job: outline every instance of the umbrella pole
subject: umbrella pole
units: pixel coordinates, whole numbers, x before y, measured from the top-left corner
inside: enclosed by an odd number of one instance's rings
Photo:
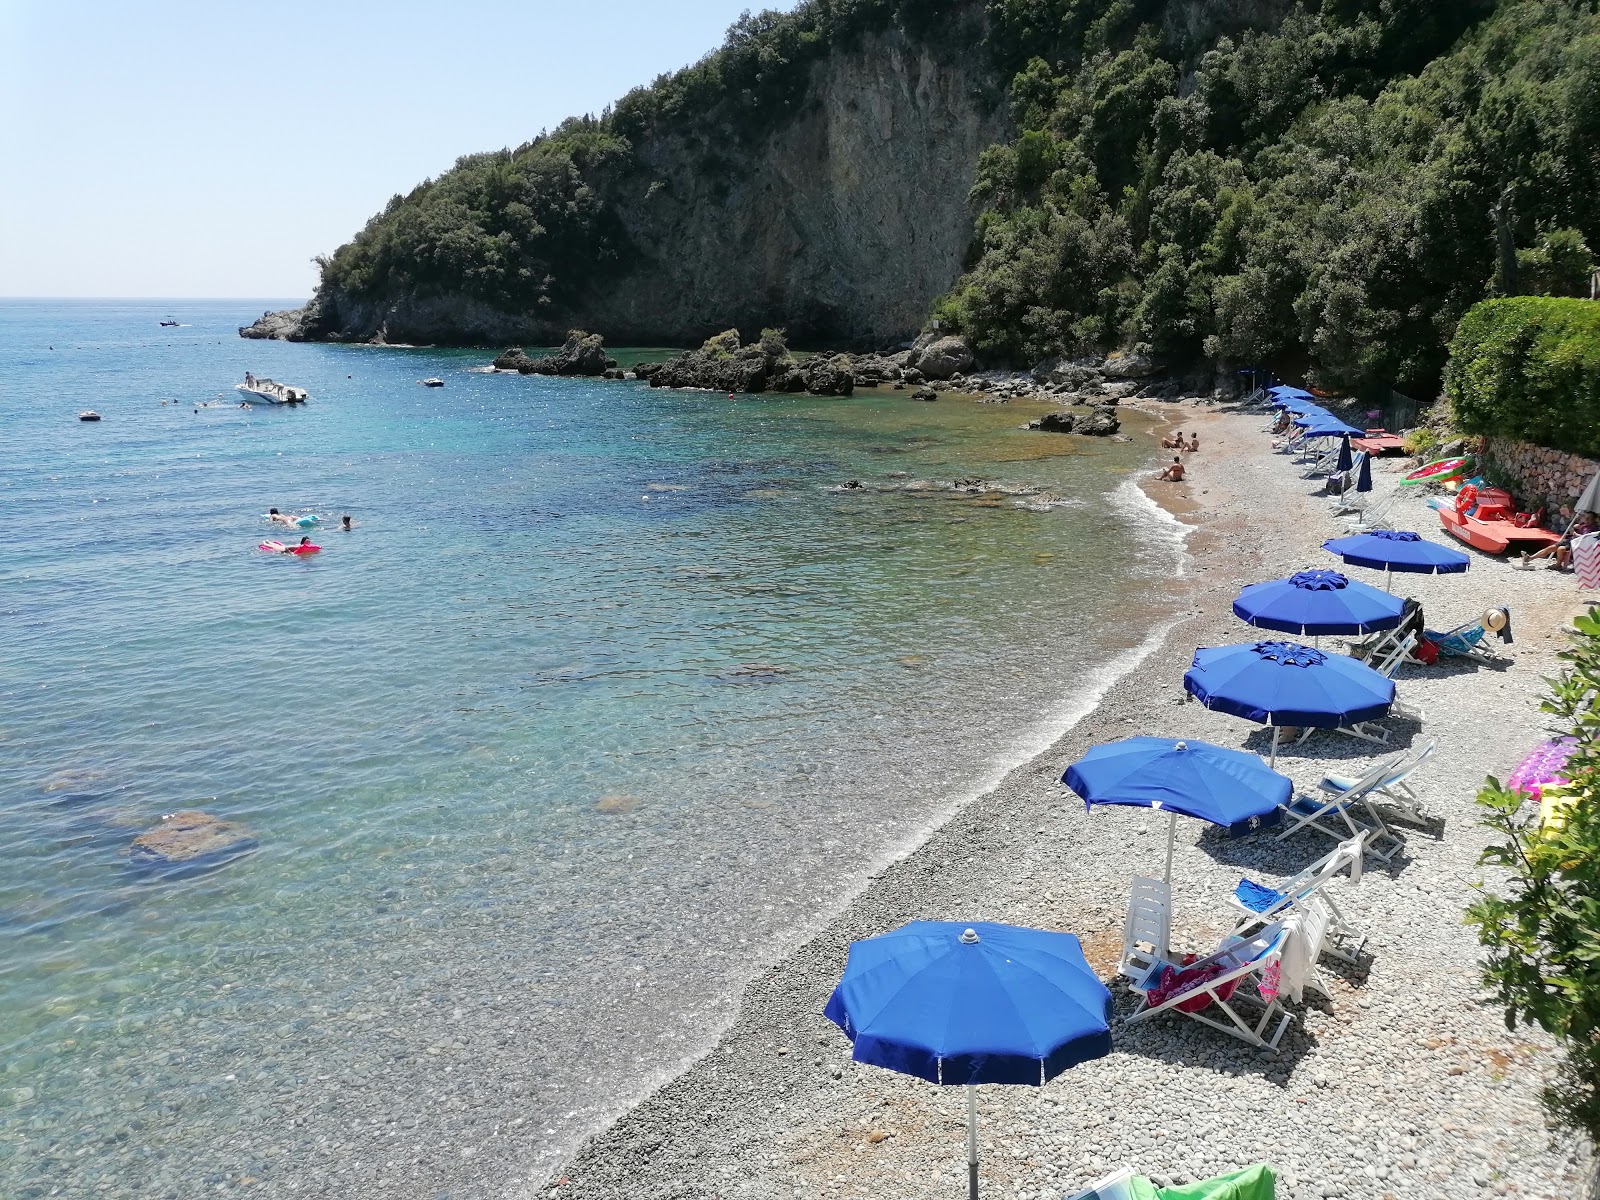
[[[975,1085],[968,1084],[966,1088],[967,1098],[967,1141],[969,1188],[969,1200],[978,1200],[978,1164],[976,1096]]]
[[[1274,725],[1272,729],[1273,735],[1272,740],[1271,755],[1269,766],[1275,770],[1276,755],[1278,750],[1280,729]]]
[[[1385,573],[1385,592],[1392,592],[1392,564],[1386,564]]]
[[[1166,864],[1165,876],[1166,882],[1170,886],[1174,853],[1176,812],[1169,812],[1169,835],[1167,841]]]

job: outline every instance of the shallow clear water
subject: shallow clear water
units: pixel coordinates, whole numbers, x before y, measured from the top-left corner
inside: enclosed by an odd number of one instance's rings
[[[156,1194],[185,1180],[248,1177],[311,1194],[352,1161],[430,1181],[481,1169],[484,1195],[502,1194],[715,1034],[736,987],[941,812],[1057,731],[1147,636],[1178,550],[1167,525],[1125,481],[1143,448],[1025,433],[1028,407],[868,393],[848,400],[671,393],[636,384],[475,374],[486,353],[247,343],[234,335],[266,302],[0,302],[0,613],[6,645],[0,688],[0,1194]],[[206,875],[163,879],[138,873],[126,848],[165,813],[196,808],[249,827],[258,848]],[[268,506],[323,513],[322,554],[302,559],[259,553]],[[230,387],[249,369],[311,390],[303,409],[237,408]],[[878,490],[969,477],[1046,487],[1056,503],[960,492]]]

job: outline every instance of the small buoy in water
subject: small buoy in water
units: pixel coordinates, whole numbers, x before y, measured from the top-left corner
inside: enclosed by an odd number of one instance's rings
[[[86,422],[99,422],[102,418],[98,413],[92,410],[87,410],[79,414],[79,420]]]
[[[729,393],[727,397],[727,398],[732,399],[736,398],[735,397],[733,393]]]

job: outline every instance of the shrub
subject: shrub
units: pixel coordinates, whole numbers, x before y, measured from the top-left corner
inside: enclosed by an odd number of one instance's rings
[[[1580,297],[1588,295],[1591,273],[1595,265],[1593,255],[1578,229],[1564,228],[1545,231],[1533,248],[1519,251],[1517,257],[1519,279],[1523,290],[1531,294]]]
[[[1600,786],[1600,756],[1595,740],[1600,734],[1600,620],[1586,615],[1577,619],[1579,645],[1561,654],[1572,665],[1555,681],[1543,706],[1577,737],[1580,746],[1567,765],[1570,800],[1563,822],[1540,826],[1537,811],[1525,816],[1525,797],[1490,778],[1477,799],[1488,815],[1484,823],[1503,839],[1485,850],[1480,861],[1509,871],[1506,896],[1486,891],[1467,913],[1487,951],[1482,974],[1503,1007],[1507,1029],[1534,1024],[1555,1036],[1565,1055],[1559,1072],[1542,1093],[1547,1111],[1554,1123],[1600,1139],[1600,809],[1595,802]]]
[[[1464,316],[1452,341],[1445,385],[1459,428],[1470,433],[1500,435],[1580,454],[1600,453],[1600,303],[1564,298],[1523,296],[1480,302]]]

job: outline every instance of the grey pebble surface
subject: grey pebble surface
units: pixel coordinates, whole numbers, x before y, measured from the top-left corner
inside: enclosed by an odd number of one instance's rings
[[[1370,860],[1359,884],[1340,883],[1339,904],[1366,937],[1365,970],[1321,968],[1334,996],[1289,1006],[1296,1018],[1275,1055],[1180,1018],[1115,1027],[1113,1054],[1070,1070],[1041,1088],[979,1088],[983,1194],[1020,1200],[1063,1196],[1120,1164],[1164,1182],[1184,1182],[1266,1160],[1279,1172],[1282,1200],[1397,1200],[1508,1195],[1564,1200],[1583,1195],[1594,1174],[1591,1147],[1546,1125],[1537,1096],[1556,1059],[1549,1039],[1534,1029],[1509,1032],[1479,983],[1476,936],[1461,920],[1477,885],[1496,881],[1476,863],[1488,835],[1476,822],[1474,797],[1486,774],[1504,775],[1546,732],[1538,698],[1581,600],[1570,574],[1524,572],[1477,553],[1467,575],[1396,577],[1396,590],[1418,598],[1435,629],[1466,622],[1492,604],[1510,604],[1517,638],[1502,669],[1468,664],[1401,668],[1399,694],[1427,715],[1422,727],[1390,719],[1395,748],[1438,741],[1438,754],[1414,782],[1438,828],[1401,830],[1406,846],[1389,866]],[[1245,641],[1256,635],[1230,615],[1238,587],[1308,567],[1338,567],[1320,544],[1345,530],[1289,459],[1270,453],[1260,414],[1150,405],[1202,433],[1203,451],[1189,458],[1189,483],[1172,490],[1171,507],[1193,526],[1191,568],[1156,596],[1182,616],[1156,651],[1115,685],[1093,713],[882,872],[815,937],[749,985],[734,1024],[706,1056],[589,1141],[548,1186],[548,1196],[586,1200],[698,1197],[957,1197],[965,1194],[963,1094],[851,1062],[848,1041],[820,1015],[852,941],[919,919],[1004,921],[1076,932],[1103,977],[1115,968],[1130,876],[1160,872],[1165,822],[1134,810],[1085,811],[1058,782],[1063,769],[1094,744],[1136,734],[1190,737],[1267,752],[1267,731],[1187,701],[1180,680],[1195,646]],[[1225,898],[1243,874],[1267,883],[1289,876],[1332,847],[1320,833],[1230,840],[1180,820],[1174,874],[1174,947],[1206,951],[1225,930]],[[1329,732],[1282,752],[1278,766],[1306,790],[1328,771],[1359,772],[1376,748]],[[1445,541],[1421,494],[1399,499],[1396,524]],[[1378,462],[1375,500],[1396,487],[1403,464]],[[1119,1016],[1134,1002],[1115,986]]]

